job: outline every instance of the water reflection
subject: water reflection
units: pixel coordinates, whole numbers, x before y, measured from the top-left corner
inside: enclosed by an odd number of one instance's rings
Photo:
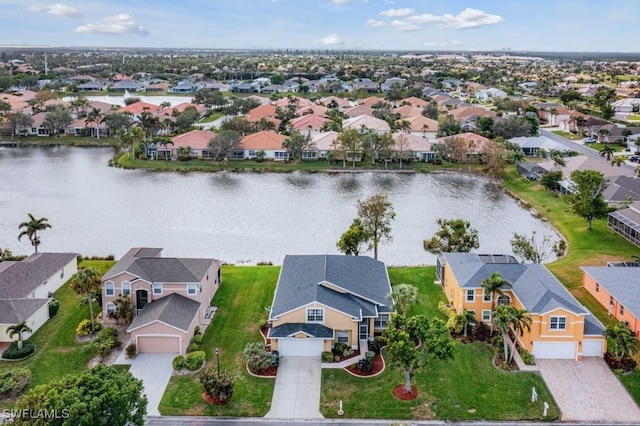
[[[348,173],[341,175],[338,179],[338,190],[344,193],[348,193],[350,194],[355,193],[359,190],[361,186],[361,182],[360,182],[356,173]]]
[[[241,179],[238,178],[237,175],[229,172],[216,172],[209,177],[209,181],[211,186],[216,189],[220,189],[228,191],[236,191],[241,187],[242,183]]]
[[[290,173],[285,175],[284,180],[293,187],[299,189],[306,189],[312,186],[313,181],[309,174],[304,174],[300,172]]]

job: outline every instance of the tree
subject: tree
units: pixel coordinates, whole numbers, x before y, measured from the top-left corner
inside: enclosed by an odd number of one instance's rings
[[[23,231],[19,234],[18,239],[19,241],[23,236],[27,236],[31,242],[31,244],[34,248],[36,253],[38,252],[38,246],[42,243],[38,235],[37,236],[38,231],[41,231],[51,227],[46,217],[39,218],[35,218],[31,213],[28,213],[29,220],[20,224],[18,229]]]
[[[357,157],[363,148],[361,139],[362,135],[355,129],[349,129],[342,132],[334,142],[337,148],[342,153],[343,167],[344,167],[348,157],[351,156],[353,168],[355,168]]]
[[[101,276],[94,268],[82,268],[72,276],[70,285],[72,290],[76,295],[85,296],[87,297],[89,308],[92,332],[95,332],[95,326],[93,312],[93,293],[101,290]]]
[[[212,149],[214,157],[217,161],[224,159],[225,163],[235,150],[241,149],[241,141],[242,137],[239,132],[232,130],[224,130],[216,135],[210,140],[208,145]]]
[[[454,344],[450,337],[444,321],[438,318],[429,319],[423,315],[412,317],[407,320],[397,315],[392,315],[392,319],[383,333],[383,338],[386,343],[385,353],[389,360],[391,366],[404,370],[404,390],[408,393],[412,393],[411,381],[413,373],[424,367],[430,360],[453,358],[453,352]],[[420,346],[416,347],[416,340],[421,342]]]
[[[389,296],[393,299],[394,305],[399,310],[402,317],[406,318],[407,316],[409,307],[417,302],[418,294],[418,289],[414,286],[403,283],[392,286],[392,290]]]
[[[620,167],[624,164],[627,158],[626,156],[616,156],[611,159],[611,165],[614,166],[614,165]]]
[[[49,130],[51,135],[55,135],[58,136],[65,131],[65,130],[73,121],[71,114],[67,108],[62,106],[57,106],[51,111],[46,113],[43,123],[43,127]]]
[[[178,114],[176,118],[176,127],[179,129],[188,129],[200,118],[200,114],[196,108],[192,106],[186,108],[183,112]]]
[[[623,358],[631,356],[638,352],[637,342],[638,341],[630,327],[620,320],[616,324],[608,326],[605,330],[605,335],[609,340],[608,350],[620,363]]]
[[[554,164],[555,169],[556,167],[556,171],[559,171],[560,167],[565,167],[566,165],[566,161],[559,155],[555,155],[553,158]]]
[[[104,116],[99,108],[94,107],[86,116],[85,120],[85,124],[95,123],[97,125],[101,124],[104,120]],[[99,139],[100,133],[100,129],[98,128],[97,127],[96,132],[97,139]]]
[[[536,239],[536,231],[533,231],[530,237],[517,233],[513,233],[512,239],[510,241],[513,253],[523,259],[523,261],[529,261],[533,263],[540,263],[551,255],[552,251],[551,237],[548,234],[543,236],[542,240]]]
[[[440,226],[440,230],[429,239],[424,240],[423,245],[425,250],[433,254],[437,254],[445,252],[468,252],[479,247],[479,239],[477,229],[471,227],[471,222],[461,219],[452,219],[438,218],[436,223]]]
[[[30,128],[33,124],[33,120],[31,116],[27,113],[18,111],[19,112],[13,112],[6,114],[7,120],[11,128],[11,136],[13,139],[13,135],[22,133],[22,131]]]
[[[519,116],[509,116],[506,118],[502,118],[496,119],[492,128],[493,136],[496,137],[502,137],[505,139],[509,139],[517,137],[532,135],[532,127],[530,122],[525,117]]]
[[[15,408],[18,412],[26,411],[32,413],[57,413],[56,418],[43,417],[42,421],[18,416],[11,423],[17,426],[28,425],[100,425],[118,426],[133,425],[142,426],[145,422],[147,402],[142,381],[133,377],[130,372],[99,364],[95,367],[77,375],[68,375],[59,379],[33,388],[17,401]]]
[[[111,112],[104,116],[103,120],[107,128],[112,135],[117,134],[121,130],[127,130],[131,128],[132,122],[131,115],[127,113]]]
[[[359,218],[365,231],[370,237],[370,245],[374,251],[374,258],[378,259],[378,245],[384,241],[391,241],[391,222],[395,217],[395,212],[393,206],[384,194],[375,194],[367,199],[358,201],[357,205]]]
[[[596,218],[605,216],[607,213],[607,206],[602,194],[606,185],[606,181],[602,173],[594,170],[585,170],[583,171],[577,170],[571,173],[571,193],[566,199],[571,206],[574,213],[586,219],[588,223],[588,229],[592,230],[592,221]]]
[[[468,329],[470,325],[476,324],[476,320],[474,311],[469,310],[465,310],[461,315],[463,324],[464,336],[465,337],[467,337],[468,333]]]
[[[493,327],[499,331],[502,337],[504,353],[504,362],[507,363],[509,359],[509,350],[508,350],[509,334],[508,336],[510,324],[513,322],[513,310],[510,306],[504,305],[499,305],[492,313],[492,323]]]
[[[529,331],[531,330],[531,325],[532,321],[531,317],[526,309],[519,309],[515,307],[511,307],[513,311],[513,316],[512,321],[514,329],[517,334],[522,337],[525,329]]]
[[[541,178],[541,184],[548,190],[552,191],[558,189],[558,184],[563,178],[562,172],[558,171],[554,171],[546,174]]]
[[[492,276],[485,279],[481,282],[481,286],[483,289],[485,294],[491,294],[491,310],[494,311],[496,304],[496,297],[504,294],[503,289],[506,288],[511,288],[512,284],[507,280],[503,279],[501,275],[497,272],[493,272]]]
[[[304,152],[309,151],[313,149],[315,145],[312,140],[310,134],[303,134],[295,130],[282,144],[283,148],[287,149],[289,160],[298,160],[301,164]]]
[[[20,323],[7,327],[6,331],[8,335],[12,340],[15,335],[19,336],[18,337],[18,350],[21,351],[23,347],[23,333],[32,333],[32,328],[28,327],[25,321],[20,322]]]
[[[559,98],[562,104],[569,107],[573,105],[578,101],[582,100],[582,95],[578,92],[574,90],[567,90],[560,93],[560,94]]]
[[[338,250],[346,255],[353,255],[357,256],[362,253],[366,252],[368,249],[367,245],[370,243],[371,237],[364,228],[362,222],[359,218],[355,218],[350,226],[341,236],[337,243],[336,243]]]
[[[144,108],[142,112],[139,115],[139,121],[140,125],[144,130],[144,138],[151,138],[155,133],[161,126],[159,117],[153,114],[148,108]]]
[[[601,157],[605,157],[607,161],[611,160],[612,155],[615,153],[615,149],[608,145],[605,145],[599,152],[601,156]]]

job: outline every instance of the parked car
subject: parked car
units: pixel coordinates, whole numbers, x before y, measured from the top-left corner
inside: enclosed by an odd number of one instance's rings
[[[595,138],[586,137],[588,138],[583,138],[583,143],[595,143],[597,142]]]
[[[629,161],[636,162],[640,161],[640,157],[635,155],[629,157]]]

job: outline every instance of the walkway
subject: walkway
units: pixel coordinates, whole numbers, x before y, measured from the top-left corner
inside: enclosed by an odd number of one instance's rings
[[[319,358],[313,357],[281,357],[278,369],[273,397],[270,410],[265,417],[275,419],[322,419],[319,409],[321,385],[321,362]]]
[[[607,423],[616,422],[627,424],[640,422],[640,409],[623,386],[601,358],[586,358],[582,361],[564,360],[536,359],[536,363],[541,374],[560,408],[562,415],[561,420],[566,421],[601,422]]]
[[[349,358],[340,362],[328,363],[322,363],[320,368],[337,369],[345,368],[356,363],[362,359],[364,359],[366,351],[368,351],[368,341],[365,339],[359,341],[359,347],[362,348],[359,355],[354,357]]]
[[[143,381],[144,391],[148,399],[147,416],[160,416],[158,407],[173,371],[172,361],[176,354],[152,353],[140,353],[131,362],[130,373],[135,377]]]

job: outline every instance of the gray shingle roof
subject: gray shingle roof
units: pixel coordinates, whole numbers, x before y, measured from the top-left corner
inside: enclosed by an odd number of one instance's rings
[[[32,299],[27,298],[23,299],[0,299],[0,324],[9,324],[14,325],[27,320],[44,305],[48,303],[50,299]]]
[[[320,324],[306,323],[286,323],[269,330],[268,337],[271,338],[284,338],[292,336],[300,332],[303,332],[311,337],[328,339],[334,337],[334,333],[333,330]]]
[[[271,317],[275,317],[313,302],[317,302],[346,313],[357,319],[362,316],[374,316],[378,304],[378,311],[388,311],[392,303],[387,297],[392,290],[384,263],[365,256],[317,255],[288,255],[284,259],[272,306]],[[335,290],[322,283],[328,283],[344,289],[346,293]]]
[[[133,248],[126,253],[103,277],[103,281],[111,278],[125,271],[135,275],[149,282],[200,282],[204,277],[207,271],[214,259],[172,258],[164,258],[160,257],[161,248]]]
[[[636,317],[640,317],[640,267],[580,267],[584,272],[590,276],[603,288],[630,312]]]
[[[605,327],[592,315],[585,316],[584,335],[595,335],[599,336],[604,335]]]
[[[201,303],[191,299],[187,298],[176,293],[173,293],[145,305],[141,313],[136,317],[127,330],[129,332],[158,321],[187,332],[194,318],[198,313]]]
[[[22,261],[18,262],[8,262],[10,265],[0,269],[0,299],[16,299],[26,297],[34,290],[78,256],[78,253],[34,253]]]

